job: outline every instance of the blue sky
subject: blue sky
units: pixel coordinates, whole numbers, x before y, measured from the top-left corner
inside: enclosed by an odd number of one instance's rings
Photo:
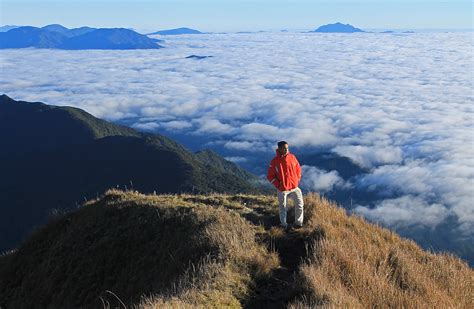
[[[205,31],[271,30],[276,29],[312,29],[324,24],[339,21],[367,29],[473,29],[473,7],[471,1],[461,0],[444,1],[438,0],[363,0],[246,0],[141,0],[137,1],[123,0],[100,0],[96,1],[82,0],[51,0],[47,1],[17,0],[1,0],[1,25],[11,24],[41,26],[53,23],[59,23],[71,28],[85,25],[97,27],[129,27],[137,29],[155,30],[185,26]]]

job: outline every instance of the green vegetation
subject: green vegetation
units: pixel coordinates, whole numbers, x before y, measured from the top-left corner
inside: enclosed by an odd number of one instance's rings
[[[70,107],[61,107],[13,100],[3,94],[0,98],[0,139],[2,143],[0,150],[0,205],[2,205],[0,216],[0,251],[16,247],[32,229],[45,223],[48,216],[54,209],[71,209],[85,200],[96,197],[109,188],[136,189],[146,193],[169,193],[192,192],[197,193],[220,192],[262,192],[249,175],[233,163],[225,160],[216,154],[204,158],[193,153],[178,143],[162,135],[142,133],[127,127],[116,125],[94,117],[82,110]]]
[[[257,184],[259,179],[254,174],[250,173],[244,169],[241,168],[237,165],[231,162],[226,160],[215,152],[211,150],[203,150],[195,153],[196,156],[203,164],[214,167],[221,171],[225,171],[232,174],[236,176],[240,179],[246,179],[252,183]]]

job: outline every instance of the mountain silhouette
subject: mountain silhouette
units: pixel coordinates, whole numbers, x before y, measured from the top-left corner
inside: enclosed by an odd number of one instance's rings
[[[166,30],[162,30],[147,34],[149,35],[153,35],[157,34],[162,35],[174,35],[193,34],[201,34],[203,33],[197,30],[183,27],[182,28],[170,29]]]
[[[0,28],[0,32],[5,32],[15,28],[17,28],[21,26],[13,25],[4,25],[6,26],[1,26]]]
[[[55,48],[67,38],[62,34],[57,32],[53,32],[36,27],[26,26],[10,29],[9,31],[0,33],[0,48],[25,48],[29,47],[44,48]]]
[[[233,163],[225,160],[214,153],[206,152],[196,155],[178,143],[162,135],[143,133],[127,127],[116,125],[94,117],[81,109],[18,101],[14,100],[3,94],[0,98],[0,139],[3,143],[0,152],[0,169],[2,173],[0,180],[0,230],[2,236],[0,243],[0,251],[15,247],[33,227],[42,225],[54,209],[62,210],[71,208],[86,198],[92,198],[111,187],[132,188],[145,192],[171,193],[188,192],[252,192],[260,191],[255,185],[256,176],[242,170]]]
[[[72,50],[81,49],[155,49],[162,48],[151,39],[144,35],[139,34],[132,30],[121,28],[115,28],[111,29],[98,29],[70,38],[59,45],[59,48],[64,49],[74,49]]]
[[[191,56],[187,56],[186,59],[189,59],[200,60],[213,57],[214,56],[207,56],[193,55],[189,55]]]
[[[69,30],[69,29],[59,24],[52,24],[45,26],[41,28],[41,29],[47,30],[53,32],[57,32],[63,34],[67,34]]]
[[[104,28],[98,29],[87,27],[69,29],[57,24],[53,24],[40,28],[28,26],[15,28],[5,32],[0,32],[0,48],[25,48],[29,47],[42,48],[75,49],[73,50],[94,49],[157,49],[163,47],[155,43],[156,41],[134,31],[122,28]]]
[[[347,33],[364,32],[366,32],[358,28],[356,28],[349,24],[343,24],[339,22],[333,24],[329,24],[321,26],[312,32],[325,33]]]
[[[62,34],[68,37],[71,37],[81,35],[98,29],[95,28],[87,27],[86,26],[78,28],[69,29],[59,24],[52,24],[42,27],[41,29],[47,30],[53,32],[57,32]]]
[[[68,34],[68,35],[72,36],[76,36],[84,34],[90,32],[94,30],[98,30],[95,28],[88,27],[86,26],[82,26],[84,27],[69,29]]]

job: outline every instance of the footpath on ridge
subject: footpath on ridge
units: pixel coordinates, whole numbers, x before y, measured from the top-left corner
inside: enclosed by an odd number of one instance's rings
[[[297,282],[299,267],[302,262],[306,261],[313,252],[313,246],[314,240],[323,236],[317,231],[308,234],[307,231],[291,229],[286,232],[279,227],[279,218],[277,212],[271,208],[252,205],[250,200],[248,212],[241,215],[246,219],[255,225],[260,225],[264,227],[265,231],[258,234],[259,240],[267,246],[268,250],[276,252],[279,256],[280,260],[280,267],[272,271],[271,275],[257,281],[252,295],[246,300],[242,304],[244,308],[287,308],[287,305],[297,298],[303,297],[304,293],[299,286]],[[289,207],[288,212],[288,223],[294,222],[294,211],[293,207]]]

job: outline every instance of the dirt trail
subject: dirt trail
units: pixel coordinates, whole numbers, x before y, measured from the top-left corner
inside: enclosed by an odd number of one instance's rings
[[[278,216],[258,213],[258,209],[254,209],[254,213],[245,216],[245,218],[255,224],[262,224],[265,228],[265,232],[259,235],[262,242],[266,244],[269,250],[273,250],[278,253],[281,261],[281,266],[273,271],[270,276],[257,282],[252,296],[243,303],[244,308],[286,308],[289,302],[302,295],[302,291],[298,289],[295,280],[297,280],[297,274],[300,263],[306,259],[312,250],[311,245],[313,241],[318,235],[313,233],[310,235],[299,230],[293,230],[289,232],[282,232],[279,236],[271,237],[272,233],[269,233],[271,228],[279,225],[279,221]],[[294,222],[291,215],[292,209],[289,213],[288,222]]]

